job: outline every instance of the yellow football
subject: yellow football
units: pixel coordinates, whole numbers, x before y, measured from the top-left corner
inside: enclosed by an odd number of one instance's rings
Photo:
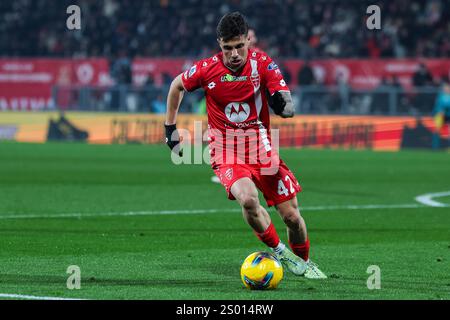
[[[283,277],[283,267],[277,258],[271,253],[259,251],[251,254],[245,259],[241,267],[241,278],[244,285],[253,290],[276,289]]]

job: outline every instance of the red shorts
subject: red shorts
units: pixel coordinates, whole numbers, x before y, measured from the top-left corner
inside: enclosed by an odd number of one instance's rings
[[[261,173],[261,165],[241,164],[228,164],[219,165],[214,168],[215,173],[228,193],[228,198],[235,201],[235,197],[231,193],[231,187],[233,183],[242,178],[247,177],[253,181],[258,189],[262,192],[268,206],[273,206],[289,200],[295,197],[297,193],[302,190],[296,178],[283,161],[280,159],[279,169],[276,173],[269,175]]]

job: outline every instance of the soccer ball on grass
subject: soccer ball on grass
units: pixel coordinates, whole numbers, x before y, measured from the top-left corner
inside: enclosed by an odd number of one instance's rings
[[[251,254],[245,259],[241,267],[241,277],[242,281],[247,288],[254,290],[276,289],[283,277],[283,267],[276,257],[270,253],[259,251]]]

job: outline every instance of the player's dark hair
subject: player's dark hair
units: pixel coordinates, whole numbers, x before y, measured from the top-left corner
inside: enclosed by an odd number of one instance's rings
[[[239,12],[232,12],[234,13],[229,13],[223,16],[219,22],[216,30],[217,32],[217,38],[224,41],[228,41],[236,37],[239,37],[243,35],[247,36],[249,27],[247,22],[244,16]]]

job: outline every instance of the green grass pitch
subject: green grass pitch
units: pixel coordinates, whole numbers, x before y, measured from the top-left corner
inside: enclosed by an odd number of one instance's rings
[[[450,190],[450,154],[420,151],[391,153],[364,151],[345,151],[294,149],[283,149],[280,154],[301,182],[304,190],[298,197],[309,231],[312,258],[330,278],[326,280],[310,280],[296,277],[286,272],[278,290],[254,292],[244,288],[239,277],[240,265],[248,254],[266,248],[256,238],[241,216],[237,203],[227,200],[223,186],[209,182],[213,173],[208,165],[173,165],[167,146],[119,145],[100,146],[77,144],[34,144],[0,143],[0,294],[5,298],[10,294],[95,299],[398,299],[450,299],[450,207],[437,208],[418,204],[414,199],[418,195]],[[68,290],[66,270],[72,264],[81,268],[81,290]],[[369,290],[367,267],[378,265],[381,271],[381,290]],[[286,241],[286,233],[281,220],[273,209],[269,211],[282,240]],[[450,205],[450,196],[434,199]]]

